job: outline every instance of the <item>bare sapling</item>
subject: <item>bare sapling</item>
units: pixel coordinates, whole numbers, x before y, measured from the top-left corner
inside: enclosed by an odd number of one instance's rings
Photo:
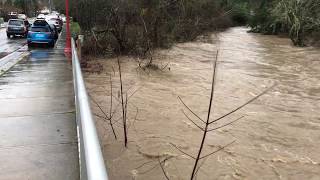
[[[247,101],[238,107],[219,117],[215,119],[211,120],[211,115],[214,112],[212,107],[214,98],[215,90],[215,86],[217,75],[217,70],[219,51],[217,51],[216,54],[213,69],[213,73],[211,87],[210,97],[208,106],[208,110],[205,121],[197,114],[183,101],[181,97],[178,97],[179,101],[184,105],[184,107],[198,120],[196,121],[192,118],[188,116],[186,112],[182,110],[182,112],[189,121],[194,125],[201,131],[203,132],[202,138],[196,155],[195,156],[183,151],[176,145],[171,143],[171,145],[183,154],[193,159],[194,159],[194,163],[190,179],[194,180],[199,170],[203,164],[199,164],[201,160],[204,160],[210,156],[224,149],[234,143],[236,141],[233,141],[221,147],[210,153],[203,155],[203,150],[205,147],[205,143],[208,133],[223,128],[232,124],[240,120],[246,116],[237,117],[238,118],[230,122],[224,124],[217,127],[211,127],[214,123],[222,120],[228,117],[254,101],[260,97],[265,94],[274,87],[274,85],[268,88],[264,91],[251,99]],[[166,173],[164,172],[165,177],[168,179]],[[163,171],[163,167],[161,166],[161,167]]]
[[[118,56],[117,60],[119,71],[120,87],[120,95],[121,99],[122,115],[123,125],[124,139],[125,147],[127,147],[128,140],[127,133],[127,110],[128,98],[128,94],[123,92],[123,83],[122,78],[121,65],[119,57]]]

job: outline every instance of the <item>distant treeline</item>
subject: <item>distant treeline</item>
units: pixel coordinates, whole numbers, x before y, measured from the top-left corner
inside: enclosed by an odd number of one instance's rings
[[[153,49],[159,47],[164,48],[168,47],[175,42],[181,42],[195,39],[197,36],[206,32],[235,25],[242,24],[246,22],[242,17],[236,14],[232,13],[229,3],[222,0],[76,0],[71,1],[70,11],[73,19],[79,23],[83,33],[87,33],[87,43],[89,46],[86,52],[96,52],[101,53],[118,52],[143,56]],[[65,1],[55,0],[55,6],[63,11]]]
[[[9,12],[14,12],[26,14],[29,17],[36,16],[38,11],[42,9],[44,6],[42,2],[43,1],[35,0],[8,0],[4,1],[0,1],[0,16],[5,18],[6,20],[10,17],[7,16]]]
[[[305,46],[311,38],[320,41],[320,0],[224,0],[224,5],[225,9],[232,9],[232,20],[235,22],[239,22],[242,24],[246,24],[251,28],[251,32],[257,32],[265,34],[281,34],[288,35],[295,46]]]
[[[79,23],[83,33],[86,34],[88,48],[83,49],[89,53],[93,52],[101,54],[118,52],[143,56],[148,53],[153,49],[160,47],[168,47],[175,42],[181,42],[195,39],[197,36],[206,32],[237,25],[246,25],[250,26],[253,32],[258,32],[266,34],[287,34],[292,40],[295,45],[302,46],[306,44],[305,42],[309,35],[319,33],[320,9],[320,0],[70,0],[70,12],[73,19]],[[63,12],[65,4],[65,0],[53,0],[55,8]]]

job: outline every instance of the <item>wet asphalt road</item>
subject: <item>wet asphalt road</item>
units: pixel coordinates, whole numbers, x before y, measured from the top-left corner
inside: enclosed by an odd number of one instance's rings
[[[24,45],[26,44],[26,38],[18,37],[8,39],[6,35],[6,30],[7,29],[4,28],[0,29],[0,58],[1,58],[15,51],[20,48]]]
[[[1,161],[0,166],[0,179],[11,180],[54,180],[61,179],[75,180],[79,179],[78,150],[76,124],[75,120],[72,72],[70,61],[63,55],[64,41],[59,41],[54,49],[42,48],[29,49],[29,55],[0,77],[0,157]],[[26,39],[7,39],[3,29],[0,30],[0,53],[9,53],[15,51],[25,43]]]

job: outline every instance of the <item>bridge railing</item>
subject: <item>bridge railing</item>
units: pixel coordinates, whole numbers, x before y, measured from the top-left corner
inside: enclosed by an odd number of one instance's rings
[[[102,154],[101,148],[98,137],[94,121],[90,107],[89,100],[86,90],[83,78],[76,48],[74,40],[72,38],[72,58],[73,76],[75,96],[76,112],[77,125],[79,148],[80,170],[80,180],[108,180],[107,172]]]

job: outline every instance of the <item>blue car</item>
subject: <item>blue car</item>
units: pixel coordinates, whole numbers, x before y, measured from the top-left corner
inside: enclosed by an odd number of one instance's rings
[[[28,33],[27,40],[28,46],[30,47],[34,44],[46,44],[50,46],[50,47],[54,47],[57,37],[56,30],[49,25],[46,21],[41,20],[39,21],[35,21]]]

